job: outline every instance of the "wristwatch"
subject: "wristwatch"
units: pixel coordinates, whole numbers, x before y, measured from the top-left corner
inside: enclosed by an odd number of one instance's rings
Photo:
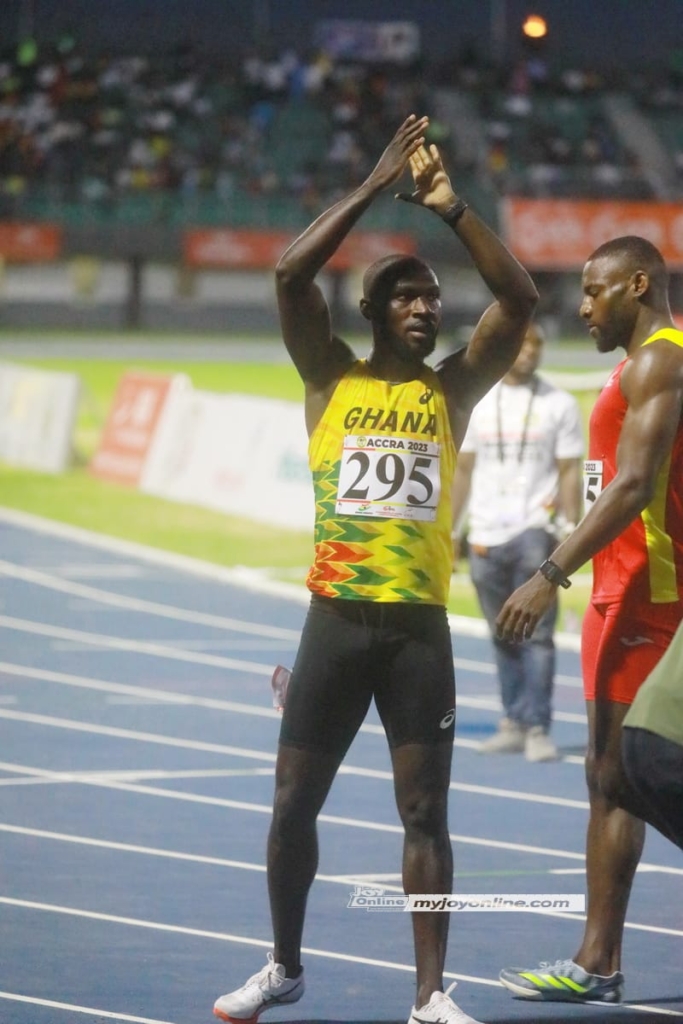
[[[468,208],[468,204],[461,198],[458,198],[441,216],[443,221],[450,226],[454,227]]]
[[[560,567],[550,559],[546,559],[539,567],[538,571],[550,582],[565,589],[571,587],[571,582]]]

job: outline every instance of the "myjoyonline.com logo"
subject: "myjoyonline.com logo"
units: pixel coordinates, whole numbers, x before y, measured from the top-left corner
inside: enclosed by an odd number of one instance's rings
[[[415,894],[404,895],[389,893],[383,888],[372,886],[355,886],[346,907],[371,911],[434,912],[580,912],[585,912],[586,899],[584,894]]]

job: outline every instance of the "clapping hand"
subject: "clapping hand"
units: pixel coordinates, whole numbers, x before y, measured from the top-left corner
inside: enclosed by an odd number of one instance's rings
[[[444,168],[438,148],[434,145],[426,146],[422,143],[409,158],[409,164],[415,187],[414,193],[398,193],[396,198],[431,209],[435,212],[442,214],[454,204],[457,199],[448,176]]]
[[[427,117],[418,118],[414,115],[410,115],[399,128],[391,141],[382,154],[369,179],[375,188],[381,190],[396,182],[402,175],[408,162],[412,160],[418,147],[424,147],[424,135],[428,127],[429,121]]]

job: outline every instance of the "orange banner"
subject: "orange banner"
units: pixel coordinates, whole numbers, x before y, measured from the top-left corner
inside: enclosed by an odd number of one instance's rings
[[[279,232],[219,229],[193,229],[185,232],[183,240],[184,263],[192,267],[215,268],[272,269],[296,235],[288,232]],[[415,240],[411,235],[391,232],[357,232],[348,237],[327,265],[333,269],[344,270],[354,266],[369,264],[390,253],[397,252],[414,253],[416,249]]]
[[[131,372],[127,372],[120,380],[104,429],[99,448],[89,467],[93,475],[120,484],[134,486],[138,484],[147,454],[166,399],[173,382],[174,377]]]
[[[62,246],[62,229],[54,225],[44,224],[0,223],[0,255],[9,262],[38,262],[56,259],[60,254]]]
[[[610,201],[535,199],[509,197],[503,200],[504,236],[508,244],[524,265],[531,269],[560,270],[581,269],[589,255],[603,242],[623,235],[638,235],[646,238],[658,248],[671,268],[683,268],[683,205],[674,203]]]

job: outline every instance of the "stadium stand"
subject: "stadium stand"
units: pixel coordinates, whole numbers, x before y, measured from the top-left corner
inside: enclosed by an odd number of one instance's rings
[[[499,195],[634,199],[679,198],[683,182],[682,88],[673,73],[656,89],[642,87],[639,95],[594,73],[572,68],[552,73],[540,57],[526,54],[504,73],[480,62],[472,52],[464,52],[434,70],[418,65],[381,65],[329,58],[324,52],[252,51],[227,64],[185,48],[165,55],[85,56],[74,43],[67,52],[44,54],[27,63],[13,57],[0,62],[0,217],[68,224],[225,225],[291,229],[309,222],[311,214],[362,180],[378,156],[377,146],[391,126],[413,109],[425,110],[432,116],[432,139],[444,148],[462,189],[494,221]],[[402,211],[395,205],[378,213],[380,227],[402,228]]]

